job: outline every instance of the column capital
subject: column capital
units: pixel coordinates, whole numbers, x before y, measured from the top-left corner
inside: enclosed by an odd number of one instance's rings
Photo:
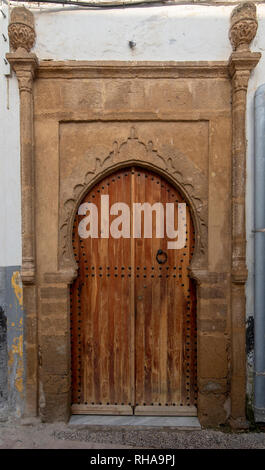
[[[17,7],[12,10],[8,32],[12,52],[5,55],[16,75],[17,75],[20,93],[22,91],[32,92],[32,82],[34,78],[36,69],[38,65],[38,60],[36,55],[30,51],[34,44],[36,36],[34,26],[34,17],[31,11],[30,11],[24,7]]]
[[[6,57],[10,64],[12,68],[15,72],[18,80],[19,87],[19,91],[25,91],[32,92],[32,83],[34,79],[36,70],[38,66],[38,60],[36,55],[32,53],[28,53],[24,51],[19,51],[12,53],[6,54]]]
[[[249,52],[251,51],[246,52],[242,51],[244,52],[233,52],[230,57],[228,66],[229,68],[229,73],[232,79],[236,73],[239,72],[247,71],[250,73],[255,68],[259,61],[261,57],[261,53],[257,52]]]
[[[258,25],[256,13],[256,7],[254,3],[250,2],[244,2],[232,10],[231,19],[231,24],[229,34],[229,38],[233,48],[233,51],[229,59],[228,68],[230,76],[232,80],[234,91],[242,90],[247,91],[249,77],[251,72],[256,66],[260,60],[261,54],[257,52],[251,52],[249,48],[251,42],[255,37]]]
[[[34,17],[31,11],[27,9],[23,6],[14,8],[11,12],[10,23],[8,29],[8,33],[11,47],[13,51],[23,51],[30,52],[30,51],[34,44],[36,36],[34,24]]]
[[[34,168],[34,137],[33,114],[33,104],[32,87],[36,69],[38,66],[38,60],[36,55],[30,51],[34,44],[35,39],[34,18],[33,14],[24,7],[17,7],[12,10],[11,15],[11,19],[8,31],[10,42],[12,52],[8,53],[6,57],[17,76],[20,94],[20,145],[22,197],[22,261],[21,274],[23,285],[34,285],[35,281],[35,257],[34,208],[35,200],[34,195],[35,191]]]
[[[231,16],[231,24],[229,34],[229,38],[232,45],[234,51],[249,51],[249,46],[256,34],[258,26],[257,18],[256,13],[256,5],[252,2],[244,2],[233,9]]]

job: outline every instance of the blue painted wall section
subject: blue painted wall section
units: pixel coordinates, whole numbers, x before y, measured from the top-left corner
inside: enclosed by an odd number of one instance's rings
[[[0,421],[6,417],[7,411],[7,400],[8,396],[7,391],[8,378],[7,365],[7,320],[3,309],[0,306]]]
[[[23,340],[23,300],[19,266],[13,266],[9,267],[4,267],[0,268],[0,361],[0,419],[4,419],[8,414],[20,417],[23,411],[24,395],[24,357],[23,353],[24,349]]]

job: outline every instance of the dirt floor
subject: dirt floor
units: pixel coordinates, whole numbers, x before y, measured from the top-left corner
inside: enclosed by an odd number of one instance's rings
[[[122,428],[79,428],[61,423],[53,424],[44,424],[37,421],[33,424],[23,424],[14,420],[9,420],[9,422],[0,422],[0,449],[116,449],[129,448],[176,449],[265,449],[265,432],[249,432],[239,433],[223,432],[212,430],[186,431],[181,431],[172,429],[143,429],[145,430]]]

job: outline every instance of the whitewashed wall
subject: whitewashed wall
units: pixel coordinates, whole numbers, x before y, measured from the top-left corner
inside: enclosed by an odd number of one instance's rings
[[[16,78],[10,78],[5,75],[10,69],[8,65],[5,65],[4,58],[9,47],[2,34],[7,38],[8,14],[8,8],[3,3],[0,7],[6,16],[6,19],[0,12],[0,267],[7,266],[21,265],[21,235],[20,226],[21,222],[20,178],[19,147],[19,96]]]
[[[231,52],[231,48],[228,38],[230,15],[234,6],[222,5],[217,6],[197,5],[179,5],[95,11],[83,9],[44,6],[40,8],[30,5],[35,16],[37,39],[34,51],[40,59],[65,60],[187,60],[227,60]],[[0,206],[0,267],[21,263],[20,223],[19,136],[19,104],[16,80],[13,76],[9,81],[9,98],[7,95],[6,80],[1,73],[0,103],[1,137]],[[247,258],[249,273],[247,288],[247,314],[253,315],[253,194],[253,158],[254,94],[257,87],[265,82],[265,53],[252,75],[249,85],[247,112],[247,138],[248,142],[247,161]],[[265,51],[265,5],[258,5],[257,9],[258,13],[259,27],[257,35],[252,45],[252,51]],[[128,41],[134,41],[136,45],[135,49],[130,49]],[[9,99],[9,109],[6,107]]]
[[[108,10],[101,11],[73,10],[67,11],[61,9],[56,13],[49,13],[44,11],[35,14],[37,33],[37,39],[35,51],[41,58],[63,60],[70,59],[79,60],[221,60],[229,57],[230,45],[228,37],[229,17],[231,7],[182,6],[170,6]],[[132,50],[127,43],[131,40],[136,41],[136,47]]]

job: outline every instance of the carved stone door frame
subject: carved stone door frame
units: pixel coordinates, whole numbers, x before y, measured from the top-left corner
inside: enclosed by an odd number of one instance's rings
[[[255,4],[247,3],[235,8],[231,20],[230,39],[234,49],[228,62],[139,62],[135,63],[101,62],[38,62],[36,55],[30,52],[35,36],[33,15],[23,7],[12,10],[9,32],[10,42],[14,52],[6,55],[17,76],[20,94],[22,223],[22,274],[25,317],[26,372],[26,401],[25,416],[41,416],[45,421],[68,420],[70,411],[70,353],[69,330],[69,286],[76,275],[76,267],[71,248],[72,226],[77,207],[83,196],[98,180],[117,168],[130,164],[145,165],[164,176],[184,194],[193,212],[196,235],[196,248],[190,272],[197,283],[198,353],[198,415],[202,425],[215,426],[228,421],[235,427],[245,427],[245,284],[247,276],[245,247],[246,243],[245,226],[245,164],[246,156],[245,117],[247,86],[251,71],[259,61],[261,54],[250,52],[249,45],[256,33],[257,25]],[[102,79],[135,78],[147,79],[184,78],[230,79],[232,96],[231,213],[231,269],[229,273],[213,272],[208,267],[208,191],[203,177],[197,178],[195,169],[191,168],[193,179],[189,179],[186,167],[181,168],[181,159],[166,158],[150,145],[134,135],[130,135],[120,144],[113,143],[113,147],[104,159],[96,158],[83,180],[69,189],[71,194],[60,199],[59,206],[57,269],[47,272],[40,280],[36,255],[36,225],[35,218],[38,189],[35,179],[36,168],[33,108],[34,80],[38,81],[55,78],[64,79],[98,78]],[[207,301],[219,300],[228,284],[230,288],[228,342],[219,341],[221,337],[208,334],[209,330],[218,328],[218,320],[214,316],[210,328],[204,317]],[[208,359],[211,352],[224,357],[223,371],[216,377],[212,374]],[[58,124],[66,123],[76,118],[66,112]],[[87,113],[86,122],[108,119]],[[132,113],[128,119],[133,123],[139,121],[139,115]],[[44,328],[52,333],[43,334]]]

